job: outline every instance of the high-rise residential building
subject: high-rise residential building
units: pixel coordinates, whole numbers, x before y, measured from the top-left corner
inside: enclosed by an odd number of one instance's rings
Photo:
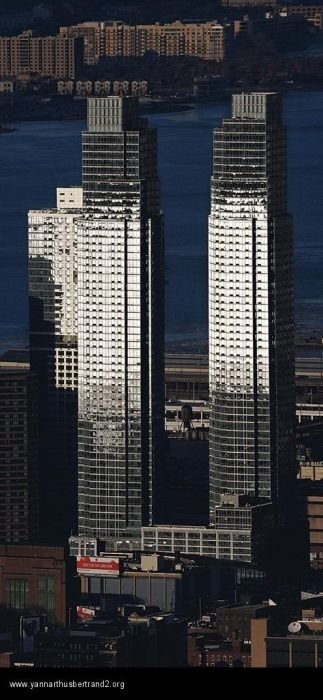
[[[41,77],[61,79],[77,79],[79,69],[83,61],[83,38],[63,35],[42,37],[34,36],[33,30],[27,30],[18,36],[8,37],[0,37],[0,77],[18,78],[27,76],[32,77]]]
[[[1,77],[6,77],[11,75],[11,37],[1,37],[0,46],[0,73]]]
[[[68,39],[81,37],[84,41],[84,62],[89,65],[95,65],[104,54],[105,23],[97,21],[85,22],[70,26],[60,27],[59,33],[60,37]]]
[[[226,118],[214,132],[214,154],[209,225],[209,353],[210,409],[210,523],[217,528],[229,527],[236,534],[237,546],[243,538],[239,531],[252,529],[248,505],[270,502],[287,507],[289,490],[295,470],[294,442],[295,405],[294,400],[293,283],[293,256],[292,223],[287,208],[286,165],[286,136],[282,121],[282,98],[273,92],[233,95],[231,118]]]
[[[77,232],[76,223],[82,212],[82,188],[76,187],[57,189],[57,209],[33,210],[29,212],[29,285],[30,307],[30,352],[31,366],[38,376],[40,412],[40,456],[41,460],[40,483],[40,510],[41,534],[44,542],[61,544],[66,540],[72,529],[77,527],[77,382],[78,372],[77,349]]]
[[[76,527],[75,518],[77,461],[76,448],[78,439],[78,530],[80,535],[108,540],[139,538],[141,525],[150,525],[157,506],[157,486],[163,447],[164,397],[163,366],[164,329],[163,286],[163,218],[160,208],[156,131],[138,116],[138,104],[135,98],[89,98],[88,107],[88,129],[83,135],[83,188],[58,188],[56,210],[29,211],[29,264],[31,361],[40,378],[41,392],[41,452],[44,465],[42,497],[43,513],[47,520],[47,540],[60,543]]]
[[[28,351],[12,350],[3,354],[0,359],[0,533],[0,543],[21,544],[39,540],[39,492],[38,413],[38,397],[36,376],[30,370]]]
[[[78,347],[79,369],[79,534],[114,541],[140,535],[140,526],[151,524],[163,444],[164,407],[163,402],[163,222],[160,207],[156,132],[138,117],[138,104],[135,98],[89,98],[88,105],[88,130],[83,135],[83,215],[78,224]]]
[[[214,164],[211,191],[211,211],[209,221],[209,283],[210,465],[210,525],[204,527],[185,525],[158,525],[158,517],[146,525],[142,517],[141,539],[139,546],[143,549],[172,552],[178,550],[188,553],[264,563],[263,554],[265,548],[272,576],[281,564],[272,555],[277,537],[285,548],[292,544],[290,510],[293,506],[295,475],[294,435],[295,407],[294,387],[293,248],[291,219],[287,211],[286,178],[286,135],[282,120],[281,97],[274,92],[233,95],[232,117],[225,119],[214,135]],[[104,143],[98,120],[104,123],[104,110],[98,99],[89,109],[89,136],[84,138],[84,197],[98,229],[103,228],[95,211],[104,209],[120,186],[112,190],[113,181],[106,184],[94,174],[102,171],[95,142]],[[115,421],[117,430],[111,420],[104,426],[106,433],[93,431],[93,421],[87,423],[80,415],[80,449],[86,430],[97,442],[92,456],[99,454],[102,439],[108,473],[113,465],[113,452],[106,447],[109,440],[116,454],[115,462],[124,470],[123,451],[119,462],[117,444],[123,445],[122,422]],[[94,252],[81,254],[86,273],[94,283],[85,287],[84,318],[97,317],[90,307],[98,305],[99,277],[94,277],[104,251],[93,248]],[[104,338],[100,323],[91,330],[84,324],[85,347],[93,341],[94,345],[87,358],[88,372],[85,387],[97,376],[98,362],[91,362]],[[84,477],[84,491],[89,501],[88,510],[93,514],[99,511],[99,496],[93,488],[99,483],[99,457],[91,473],[89,458],[85,469],[94,482]],[[80,525],[80,536],[71,543],[78,551],[96,550],[95,537],[110,539],[103,529]],[[102,316],[102,327],[123,327],[122,308],[116,307],[109,324]],[[98,395],[96,390],[88,393],[88,414],[97,407]],[[117,547],[125,547],[124,529],[114,533]],[[116,109],[107,122],[114,130],[120,118]],[[115,154],[114,168],[124,167],[124,156]],[[117,371],[118,353],[114,353],[110,374]],[[122,214],[120,195],[113,206]],[[85,244],[90,246],[90,235],[84,236]],[[86,393],[80,392],[80,408]],[[104,494],[100,504],[110,503]],[[114,483],[103,475],[103,483]],[[121,276],[123,262],[121,256],[119,264]],[[109,205],[108,219],[114,209]],[[91,456],[88,446],[83,454]],[[110,523],[119,521],[114,514]],[[117,438],[120,428],[122,439]]]
[[[88,22],[60,28],[60,35],[64,37],[82,37],[84,41],[84,62],[93,65],[106,56],[140,57],[150,52],[163,56],[195,56],[207,60],[223,61],[225,53],[228,33],[227,28],[216,21],[200,22],[183,22],[179,20],[170,23],[160,23],[131,25],[120,21],[98,22]]]
[[[142,528],[142,549],[195,553],[268,565],[271,575],[281,582],[299,575],[303,565],[303,544],[291,554],[293,545],[302,539],[296,533],[297,522],[293,516],[296,506],[295,494],[296,474],[294,427],[295,423],[293,309],[293,255],[292,222],[287,210],[286,161],[286,135],[282,120],[282,98],[273,92],[233,95],[232,114],[214,132],[214,155],[209,224],[209,377],[210,391],[209,476],[210,526],[206,527],[158,525]]]

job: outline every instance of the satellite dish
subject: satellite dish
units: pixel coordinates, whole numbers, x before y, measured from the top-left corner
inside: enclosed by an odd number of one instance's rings
[[[296,621],[295,622],[291,622],[288,626],[288,631],[293,634],[298,633],[301,631],[302,627],[300,623]]]

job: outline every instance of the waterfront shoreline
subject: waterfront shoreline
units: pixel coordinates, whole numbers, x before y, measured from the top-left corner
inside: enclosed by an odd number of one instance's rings
[[[17,105],[11,121],[17,124],[23,122],[42,122],[55,121],[59,122],[66,121],[81,121],[86,119],[87,112],[86,107],[86,99],[80,103],[71,102],[62,106],[55,102],[46,104],[45,106],[38,102],[28,103],[27,107],[22,105]],[[195,108],[196,103],[192,101],[190,102],[173,102],[169,101],[159,102],[158,101],[143,105],[140,105],[140,115],[147,116],[168,113],[179,113],[189,111]],[[30,111],[28,107],[36,105],[41,108]],[[68,111],[68,106],[74,107],[75,111]],[[41,110],[42,105],[46,111]],[[80,109],[75,109],[75,106],[80,107]]]
[[[285,95],[293,93],[297,94],[301,92],[316,93],[323,93],[323,85],[294,85],[263,86],[251,85],[228,88],[227,92],[211,97],[203,97],[189,96],[181,98],[167,99],[152,98],[150,102],[140,104],[140,114],[147,117],[161,114],[186,112],[192,110],[201,105],[216,106],[230,101],[233,94],[242,90],[249,91],[279,91]],[[11,123],[18,124],[22,122],[42,122],[55,121],[59,122],[76,121],[86,120],[86,98],[78,100],[71,98],[61,102],[59,97],[55,96],[44,102],[36,98],[15,104],[14,112],[10,119]],[[12,128],[1,131],[0,133],[12,133],[16,128]]]

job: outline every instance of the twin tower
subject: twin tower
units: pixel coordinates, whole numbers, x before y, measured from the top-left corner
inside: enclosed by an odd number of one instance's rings
[[[47,524],[47,540],[67,539],[71,527],[77,528],[80,547],[98,538],[111,548],[140,547],[184,551],[249,561],[253,558],[255,524],[260,514],[287,501],[294,472],[294,420],[293,255],[291,219],[287,213],[286,184],[286,147],[280,97],[272,92],[233,95],[232,114],[214,132],[214,153],[209,230],[210,509],[209,528],[159,526],[156,508],[164,463],[164,280],[163,217],[160,208],[156,131],[138,116],[138,102],[132,98],[96,98],[88,100],[88,130],[83,133],[83,186],[57,190],[57,209],[29,211],[30,362],[40,378],[42,494],[43,522]],[[78,491],[78,518],[73,510]]]

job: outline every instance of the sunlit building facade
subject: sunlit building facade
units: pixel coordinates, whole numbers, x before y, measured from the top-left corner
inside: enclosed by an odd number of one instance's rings
[[[210,385],[210,524],[216,527],[237,530],[237,551],[241,540],[239,529],[245,529],[248,507],[262,503],[278,503],[286,497],[294,468],[294,415],[293,262],[292,221],[287,211],[286,170],[286,136],[282,121],[281,97],[273,92],[233,95],[232,114],[214,132],[214,154],[209,225],[209,363]]]
[[[229,36],[228,27],[220,24],[216,21],[198,22],[176,20],[170,23],[139,24],[135,25],[128,24],[121,21],[95,22],[88,22],[60,28],[60,35],[64,38],[81,37],[84,41],[84,63],[94,65],[102,58],[109,57],[139,57],[151,52],[157,55],[170,57],[193,56],[206,60],[223,61],[226,51]]]
[[[0,36],[0,77],[20,78],[33,77],[76,80],[80,68],[83,63],[83,38],[65,37],[61,34],[57,36],[38,37],[32,30],[25,30],[20,35],[8,37]]]
[[[141,526],[151,524],[153,515],[153,492],[158,480],[159,464],[162,457],[164,407],[163,392],[163,221],[160,209],[156,132],[139,118],[137,101],[132,98],[111,97],[88,99],[88,129],[83,135],[83,216],[78,225],[78,347],[79,369],[78,429],[79,453],[79,534],[113,541],[139,535]]]
[[[47,539],[59,542],[78,529],[80,535],[108,540],[113,545],[117,538],[131,539],[140,537],[140,527],[152,524],[163,450],[164,394],[164,335],[163,218],[160,208],[156,131],[139,118],[137,98],[110,97],[88,99],[88,129],[83,135],[83,187],[57,189],[57,208],[29,212],[29,270],[31,363],[39,378],[41,410],[41,452],[43,460],[43,515],[48,517],[50,535]],[[78,491],[78,527],[73,513]]]

